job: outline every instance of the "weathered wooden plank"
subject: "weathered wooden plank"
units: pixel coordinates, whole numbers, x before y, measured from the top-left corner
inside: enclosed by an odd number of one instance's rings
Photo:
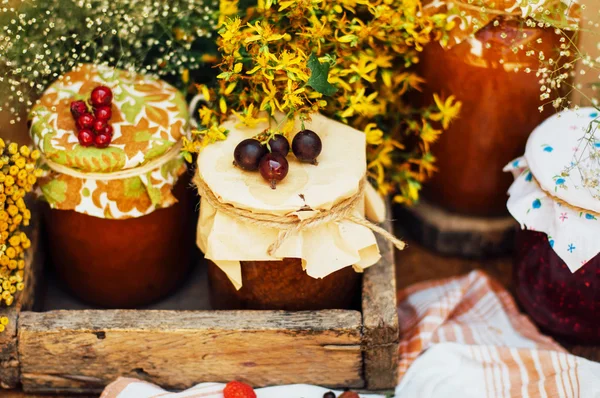
[[[21,314],[18,334],[22,385],[26,392],[85,392],[98,391],[118,376],[131,376],[144,379],[170,389],[185,389],[200,381],[228,381],[234,379],[243,380],[255,386],[296,383],[309,383],[337,387],[363,388],[361,344],[361,316],[359,312],[338,310],[294,313],[270,311],[169,311],[82,310],[78,311],[52,311],[44,313],[25,312]]]
[[[9,323],[4,332],[0,334],[0,389],[5,389],[14,388],[18,385],[20,377],[19,372],[19,363],[17,345],[17,330],[20,312],[32,308],[34,303],[34,292],[39,283],[36,278],[39,274],[42,264],[41,246],[39,242],[40,229],[39,224],[35,223],[35,228],[28,229],[27,233],[29,234],[32,245],[25,258],[26,264],[24,271],[24,277],[25,289],[17,294],[15,301],[11,307],[0,307],[0,317],[5,316],[9,319]]]
[[[393,389],[397,383],[399,331],[396,300],[396,282],[394,260],[394,246],[378,236],[378,242],[382,257],[378,263],[366,270],[363,281],[362,303],[363,323],[363,346],[366,384],[368,389],[376,390]],[[382,224],[387,230],[391,230],[391,222],[387,221]],[[388,205],[388,214],[392,213]]]

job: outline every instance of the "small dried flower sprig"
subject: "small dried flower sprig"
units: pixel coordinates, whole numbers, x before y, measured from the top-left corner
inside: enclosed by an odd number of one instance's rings
[[[233,114],[244,125],[251,127],[268,120],[270,127],[263,136],[271,137],[275,134],[290,135],[295,120],[308,120],[312,113],[320,112],[365,132],[368,145],[368,174],[382,194],[393,194],[397,202],[411,203],[417,200],[421,183],[434,171],[434,157],[428,148],[452,119],[456,117],[460,106],[453,97],[436,99],[436,105],[426,109],[416,109],[405,100],[406,92],[418,89],[424,81],[408,68],[418,62],[418,53],[429,41],[442,39],[450,26],[444,15],[423,16],[420,0],[392,0],[381,2],[362,0],[325,1],[317,0],[261,0],[256,7],[241,11],[236,1],[224,1],[228,6],[222,8],[219,48],[222,57],[217,87],[200,86],[199,90],[210,104],[199,109],[199,118],[203,128],[194,131],[192,139],[185,141],[184,151],[187,158],[210,143],[226,138],[227,131],[220,125]],[[225,9],[230,15],[223,15]]]
[[[41,154],[38,150],[32,150],[27,146],[19,146],[15,143],[6,144],[0,137],[0,304],[10,306],[13,302],[17,291],[23,290],[24,286],[23,282],[25,262],[25,252],[31,245],[31,241],[21,229],[22,226],[28,226],[31,218],[31,212],[27,207],[24,199],[25,195],[31,191],[42,171],[35,166]]]
[[[167,78],[180,87],[189,84],[191,67],[197,71],[201,65],[213,63],[217,58],[213,35],[217,27],[219,0],[36,0],[22,1],[0,0],[0,65],[2,69],[0,83],[3,93],[3,99],[0,103],[0,112],[3,108],[13,113],[15,122],[20,120],[20,111],[29,109],[43,90],[62,75],[82,63],[106,64],[127,70],[156,75]]]

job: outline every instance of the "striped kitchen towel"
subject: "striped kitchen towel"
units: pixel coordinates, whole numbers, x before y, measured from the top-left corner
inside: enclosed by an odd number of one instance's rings
[[[499,284],[480,271],[474,271],[466,276],[417,284],[399,292],[398,309],[401,332],[399,379],[396,396],[428,398],[439,397],[481,398],[520,397],[548,397],[575,398],[600,397],[600,364],[572,355],[551,339],[541,334],[527,317],[520,313],[509,293]]]

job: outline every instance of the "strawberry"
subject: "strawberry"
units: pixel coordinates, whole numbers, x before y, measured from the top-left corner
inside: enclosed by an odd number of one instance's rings
[[[258,398],[252,387],[244,383],[236,381],[232,381],[227,384],[223,390],[223,394],[224,398]]]

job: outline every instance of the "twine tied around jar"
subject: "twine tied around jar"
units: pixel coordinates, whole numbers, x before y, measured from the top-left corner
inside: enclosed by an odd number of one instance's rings
[[[293,215],[276,215],[265,213],[259,213],[236,207],[230,204],[221,202],[197,172],[193,180],[201,197],[207,201],[213,208],[235,219],[239,219],[249,224],[267,228],[272,228],[280,230],[278,237],[268,248],[267,252],[271,257],[291,235],[332,222],[341,221],[348,221],[363,226],[380,235],[401,251],[406,247],[405,243],[383,228],[365,219],[354,214],[356,207],[363,197],[366,183],[366,178],[361,179],[358,191],[353,195],[334,204],[330,210],[319,212],[316,216],[302,220]]]
[[[140,166],[128,169],[107,173],[85,172],[79,171],[50,160],[45,157],[42,157],[42,161],[51,169],[56,172],[73,177],[81,179],[100,180],[105,181],[114,180],[118,180],[141,176],[147,173],[158,169],[170,161],[180,156],[182,142],[180,140],[162,155]]]

